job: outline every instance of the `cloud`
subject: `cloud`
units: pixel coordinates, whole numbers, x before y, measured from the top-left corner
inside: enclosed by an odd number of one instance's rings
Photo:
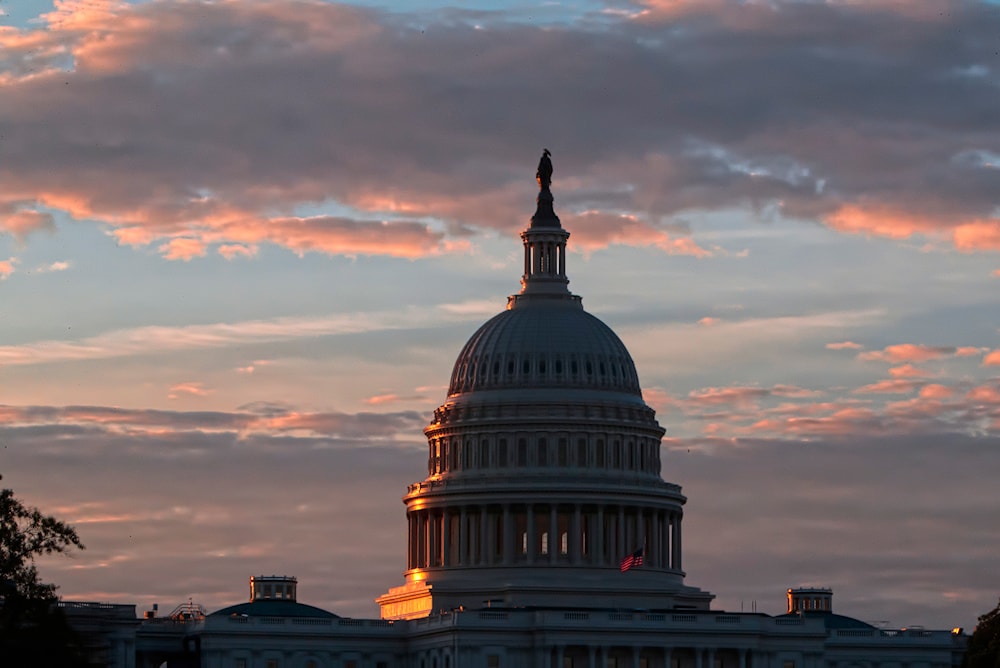
[[[204,257],[206,246],[202,241],[191,238],[174,238],[159,247],[159,249],[164,258],[171,260],[182,260],[187,261],[195,257]]]
[[[482,18],[482,29],[436,15],[433,39],[398,14],[302,0],[221,3],[156,1],[141,3],[63,3],[39,24],[2,32],[6,160],[19,167],[0,178],[0,224],[22,236],[50,227],[52,210],[108,225],[123,245],[154,245],[170,259],[189,260],[213,248],[229,259],[270,243],[301,252],[409,257],[465,251],[473,235],[520,227],[534,193],[530,169],[541,143],[536,108],[564,121],[555,134],[557,208],[586,253],[614,244],[645,245],[673,254],[725,255],[677,226],[678,217],[692,211],[773,211],[786,218],[822,221],[835,229],[903,239],[923,235],[966,250],[997,249],[994,146],[997,91],[987,81],[959,73],[962,67],[991,61],[990,38],[1000,30],[1000,9],[970,3],[927,18],[926,4],[808,3],[657,2],[593,22],[562,22],[558,31],[508,19],[504,11]],[[349,214],[300,216],[295,211],[325,203]],[[510,105],[510,99],[535,99],[534,105]]]
[[[697,324],[702,326],[709,327],[713,326],[722,321],[719,318],[706,316],[698,320]]]
[[[1000,365],[1000,350],[993,350],[986,354],[982,363],[984,367],[985,366],[996,366]]]
[[[0,280],[4,280],[14,273],[15,269],[15,265],[17,262],[17,258],[12,257],[5,260],[0,260]]]
[[[434,325],[438,326],[445,322],[459,322],[469,318],[466,314],[445,309],[413,307],[382,312],[352,313],[310,317],[292,317],[199,325],[163,326],[148,326],[110,331],[78,340],[50,340],[0,346],[0,365],[25,365],[157,354],[172,351],[214,348],[255,343],[280,341]]]
[[[35,272],[38,273],[46,273],[66,271],[72,266],[72,262],[68,261],[55,261],[47,265],[43,265],[36,267]]]
[[[910,364],[905,364],[898,367],[891,367],[888,371],[890,376],[894,378],[921,378],[930,376],[931,374]]]
[[[951,346],[932,346],[913,344],[897,344],[888,346],[880,351],[870,351],[858,354],[858,359],[869,361],[880,361],[892,363],[911,362],[921,362],[939,359],[955,355],[959,349]],[[970,348],[962,348],[964,352]]]
[[[887,393],[891,394],[900,393],[910,393],[915,391],[921,387],[924,383],[917,381],[895,378],[894,379],[884,380],[855,389],[854,392],[861,394],[873,394]]]
[[[844,341],[842,342],[827,343],[825,347],[831,350],[856,350],[861,349],[865,346],[851,341]]]
[[[217,252],[228,260],[231,260],[237,257],[252,257],[256,255],[258,250],[256,245],[249,246],[238,244],[222,244],[217,248]]]
[[[182,395],[196,396],[201,397],[206,396],[211,393],[211,390],[206,389],[201,382],[186,382],[173,385],[169,390],[167,397],[172,400],[178,398]]]

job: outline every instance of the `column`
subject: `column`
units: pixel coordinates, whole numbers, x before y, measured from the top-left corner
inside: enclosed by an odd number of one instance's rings
[[[442,511],[442,553],[441,566],[448,566],[452,565],[451,560],[451,540],[450,521],[451,517],[449,511],[446,509]]]
[[[438,530],[436,514],[432,511],[428,511],[428,566],[437,566]]]
[[[555,664],[556,668],[563,668],[564,647],[556,645],[555,650]]]
[[[715,663],[714,658],[715,650],[710,648],[707,652],[707,661],[708,665],[707,668],[714,668]]]
[[[678,570],[682,570],[682,556],[681,533],[681,515],[679,512],[676,516],[676,528],[675,547],[677,558],[677,563],[676,567]]]
[[[407,560],[407,569],[409,570],[414,568],[415,547],[415,519],[412,513],[407,516],[408,524]]]
[[[485,508],[486,528],[486,541],[485,552],[487,563],[495,563],[497,550],[496,547],[496,541],[498,516],[489,512],[488,507]]]
[[[428,518],[429,511],[425,510],[420,513],[421,532],[420,530],[421,544],[421,566],[425,568],[430,565],[429,556],[429,516]]]
[[[557,562],[560,545],[558,538],[558,522],[557,505],[550,505],[548,540],[549,561],[553,564]]]
[[[653,550],[651,567],[659,568],[663,568],[662,559],[663,552],[662,549],[662,530],[661,521],[662,511],[657,510],[652,512],[652,527],[653,533],[652,540]]]
[[[526,530],[527,538],[525,548],[525,556],[528,564],[533,563],[535,554],[534,536],[535,534],[535,523],[534,510],[532,504],[527,504],[525,508],[526,516]]]
[[[514,560],[514,528],[512,525],[512,516],[510,504],[504,504],[503,509],[503,545],[502,549],[504,565],[511,565]]]
[[[588,668],[596,668],[596,664],[595,649],[591,646],[587,646],[588,658]]]
[[[570,535],[570,559],[573,564],[579,564],[582,559],[583,549],[581,508],[580,504],[574,504],[573,509],[573,518]]]
[[[605,554],[604,539],[604,523],[603,506],[599,505],[597,513],[597,530],[594,532],[596,564],[603,565],[606,563],[604,555]]]
[[[480,506],[479,520],[480,524],[479,528],[480,532],[480,546],[478,563],[485,564],[489,563],[488,544],[488,518],[486,506]]]
[[[459,563],[463,566],[469,566],[468,549],[468,519],[466,506],[462,506],[460,510],[458,536],[459,550],[458,557]]]
[[[739,668],[747,668],[747,650],[742,648],[737,651],[739,651]]]
[[[701,648],[697,648],[694,650],[695,656],[695,668],[702,668],[703,651]]]
[[[623,557],[632,550],[625,548],[625,529],[624,524],[625,518],[623,506],[619,505],[618,507],[617,524],[617,544],[612,557],[612,561],[615,562]]]
[[[663,649],[664,661],[664,668],[672,668],[671,662],[672,660],[672,648],[667,647]]]
[[[633,646],[632,649],[632,668],[639,668],[640,662],[641,648]]]

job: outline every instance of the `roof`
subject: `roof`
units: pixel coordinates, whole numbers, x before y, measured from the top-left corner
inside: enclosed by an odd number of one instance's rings
[[[339,616],[325,610],[312,606],[288,600],[278,600],[270,599],[243,603],[227,607],[212,613],[210,617],[233,616],[268,617],[281,617],[335,618]]]
[[[581,308],[578,302],[550,299],[519,302],[516,307],[502,312],[485,323],[469,340],[461,352],[454,366],[449,395],[490,390],[521,390],[529,388],[567,388],[596,389],[641,397],[641,390],[633,361],[623,343],[608,326]]]
[[[800,614],[807,619],[812,618],[822,618],[825,624],[825,628],[829,630],[854,629],[874,629],[877,628],[868,623],[857,619],[829,612],[821,611],[803,611],[802,613],[794,612],[778,616],[778,618],[797,618]]]

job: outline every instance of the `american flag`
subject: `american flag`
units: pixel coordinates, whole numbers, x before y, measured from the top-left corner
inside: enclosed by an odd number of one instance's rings
[[[643,562],[644,547],[639,549],[623,558],[620,562],[620,572],[624,572],[634,567],[642,566]]]

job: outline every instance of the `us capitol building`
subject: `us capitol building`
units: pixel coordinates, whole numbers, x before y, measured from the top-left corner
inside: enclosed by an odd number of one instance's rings
[[[137,621],[134,606],[62,602],[73,623],[86,630],[96,662],[124,668],[700,668],[949,668],[960,665],[967,637],[961,631],[885,630],[833,612],[832,590],[820,588],[788,589],[788,613],[780,616],[712,610],[713,594],[685,583],[682,542],[684,496],[679,485],[661,479],[661,426],[643,399],[634,362],[616,333],[584,309],[580,297],[569,292],[566,249],[569,236],[554,211],[548,150],[539,164],[537,210],[521,236],[525,256],[520,292],[509,297],[506,309],[477,329],[457,357],[446,398],[424,431],[428,441],[427,476],[406,488],[407,564],[403,583],[378,597],[382,619],[350,619],[298,602],[296,578],[283,576],[251,577],[251,600],[210,613],[190,604],[162,617],[152,610]]]

